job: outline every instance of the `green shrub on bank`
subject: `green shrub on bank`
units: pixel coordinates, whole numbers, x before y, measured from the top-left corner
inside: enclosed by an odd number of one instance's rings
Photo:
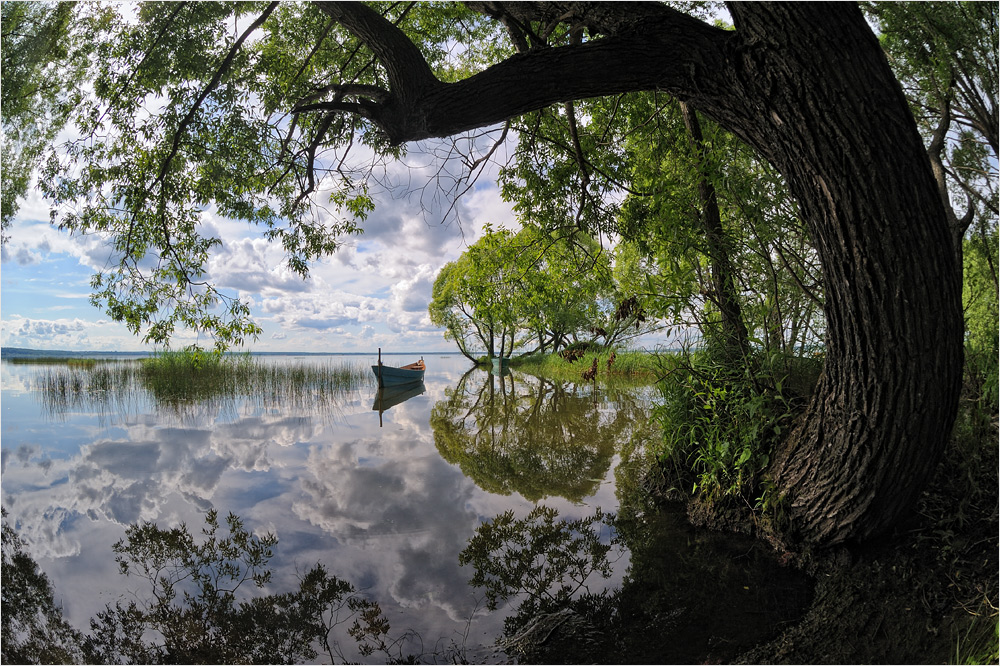
[[[685,351],[676,356],[676,365],[659,384],[664,402],[653,411],[662,428],[663,438],[658,457],[661,467],[676,489],[698,495],[707,501],[734,500],[745,506],[775,513],[780,511],[779,503],[764,475],[776,445],[791,427],[794,418],[816,380],[820,366],[819,359],[801,358],[790,359],[779,355],[762,355],[740,368],[718,360],[712,351]]]

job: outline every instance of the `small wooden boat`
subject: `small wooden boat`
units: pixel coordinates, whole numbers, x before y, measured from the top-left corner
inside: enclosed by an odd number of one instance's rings
[[[510,374],[509,363],[509,357],[494,357],[491,359],[492,365],[491,373],[498,376],[505,376]]]
[[[399,367],[389,366],[383,364],[381,360],[381,351],[379,348],[379,360],[378,365],[371,366],[373,371],[377,378],[379,387],[382,388],[389,386],[397,386],[423,382],[426,367],[422,358],[418,362]]]

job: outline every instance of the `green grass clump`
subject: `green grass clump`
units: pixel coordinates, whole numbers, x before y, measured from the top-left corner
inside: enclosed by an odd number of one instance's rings
[[[555,380],[579,383],[583,381],[582,374],[597,361],[596,379],[598,384],[628,382],[637,382],[641,384],[652,384],[663,372],[663,361],[661,357],[645,352],[608,349],[594,346],[586,350],[581,350],[582,355],[572,361],[558,354],[537,354],[511,359],[510,366],[522,372]],[[614,354],[612,364],[608,364]]]
[[[299,406],[332,400],[371,381],[371,375],[366,367],[355,364],[333,364],[322,366],[313,364],[279,365],[263,363],[249,355],[225,356],[197,350],[163,354],[142,361],[143,383],[160,404],[178,405],[188,403],[247,398],[254,400],[262,406]]]
[[[658,454],[661,469],[670,484],[680,491],[697,495],[710,502],[734,500],[741,505],[764,511],[780,521],[781,504],[765,474],[775,447],[787,433],[818,376],[821,365],[818,359],[790,359],[778,354],[764,355],[737,365],[720,359],[710,350],[684,351],[675,357],[675,366],[659,384],[664,401],[654,411],[654,417],[661,425],[663,437]]]

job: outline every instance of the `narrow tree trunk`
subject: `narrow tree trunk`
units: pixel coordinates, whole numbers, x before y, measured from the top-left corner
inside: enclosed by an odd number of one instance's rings
[[[730,256],[728,239],[722,225],[716,190],[705,174],[706,150],[700,124],[695,111],[686,102],[681,102],[680,107],[687,132],[699,158],[699,175],[698,187],[701,210],[700,217],[711,267],[713,286],[712,300],[719,309],[721,320],[721,343],[726,358],[736,364],[748,358],[749,352],[748,332],[744,322],[737,292],[737,283]]]

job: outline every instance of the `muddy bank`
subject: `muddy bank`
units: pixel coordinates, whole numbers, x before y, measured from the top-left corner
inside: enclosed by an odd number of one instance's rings
[[[772,640],[734,657],[734,663],[996,663],[998,586],[998,459],[995,439],[990,445],[965,451],[953,446],[909,519],[893,533],[876,542],[818,552],[792,549],[756,526],[753,518],[732,510],[720,510],[690,503],[689,518],[700,526],[755,534],[771,544],[779,560],[804,571],[815,579],[814,598],[803,619]]]

